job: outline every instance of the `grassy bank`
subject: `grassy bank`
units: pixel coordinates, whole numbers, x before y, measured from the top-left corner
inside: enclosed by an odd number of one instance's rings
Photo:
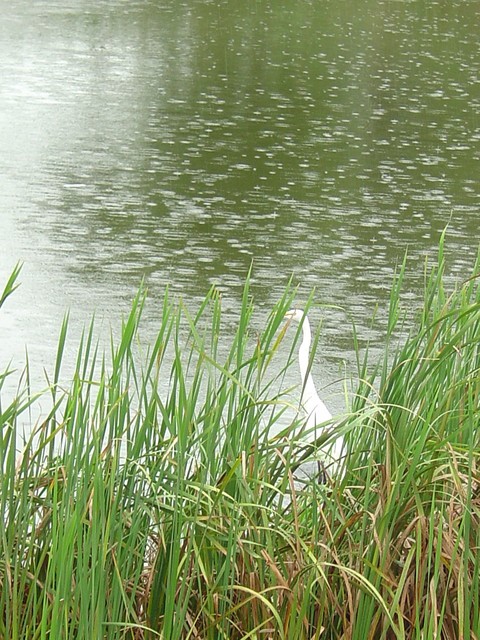
[[[0,409],[0,455],[2,466],[0,505],[0,638],[11,639],[247,639],[480,638],[480,498],[479,494],[480,290],[477,276],[448,294],[445,290],[443,248],[441,244],[437,264],[427,269],[423,307],[405,327],[401,302],[403,268],[393,284],[382,361],[372,364],[366,351],[358,352],[358,383],[347,414],[327,437],[344,436],[344,457],[338,473],[325,484],[295,482],[297,462],[318,457],[295,422],[279,431],[288,401],[280,390],[284,380],[296,380],[296,345],[285,367],[272,381],[271,364],[284,344],[284,314],[292,304],[293,293],[288,291],[273,310],[261,335],[251,330],[252,303],[246,286],[236,332],[227,355],[220,351],[221,301],[213,290],[193,316],[163,300],[156,339],[146,350],[137,341],[145,295],[140,291],[119,337],[105,354],[96,348],[93,326],[86,330],[79,346],[74,379],[66,390],[59,385],[68,323],[63,326],[49,387],[41,402],[51,407],[18,452],[16,446],[33,401],[25,374],[25,389]],[[19,273],[13,274],[0,301],[0,307],[14,288]],[[471,274],[480,272],[478,259]],[[0,391],[7,377],[0,374]]]

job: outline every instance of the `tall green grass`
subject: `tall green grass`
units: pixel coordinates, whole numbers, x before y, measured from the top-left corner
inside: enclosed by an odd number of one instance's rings
[[[0,405],[0,454],[2,469],[0,504],[0,638],[13,639],[255,639],[480,638],[479,587],[479,467],[480,319],[479,260],[474,265],[472,277],[449,294],[444,288],[443,238],[436,264],[425,269],[425,304],[407,324],[400,301],[406,262],[393,282],[382,361],[372,364],[367,350],[358,350],[358,380],[346,414],[316,445],[342,434],[345,452],[336,476],[321,484],[314,479],[297,482],[297,464],[317,460],[318,451],[301,428],[301,416],[291,422],[289,385],[297,376],[295,343],[282,368],[271,366],[285,348],[285,312],[292,306],[294,291],[288,290],[272,311],[261,333],[252,328],[253,307],[247,283],[238,317],[238,327],[226,352],[222,346],[221,299],[213,289],[194,315],[164,298],[159,314],[157,335],[146,350],[138,336],[146,293],[141,290],[108,353],[97,347],[93,322],[81,337],[73,380],[66,390],[61,384],[61,369],[69,322],[63,322],[48,392],[50,408],[23,443],[20,430],[34,401],[27,375],[17,397]],[[15,287],[20,273],[16,269],[0,298],[0,307]],[[0,394],[8,375],[0,375]]]

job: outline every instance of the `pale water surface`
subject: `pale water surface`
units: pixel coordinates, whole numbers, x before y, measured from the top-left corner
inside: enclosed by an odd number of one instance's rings
[[[0,315],[0,369],[10,360],[21,363],[27,343],[33,366],[51,368],[60,321],[70,307],[73,342],[65,357],[72,359],[80,328],[95,310],[99,319],[116,326],[144,276],[151,292],[146,321],[153,333],[165,285],[193,310],[213,283],[223,292],[226,315],[226,341],[234,324],[244,279],[253,260],[253,282],[259,328],[291,276],[299,284],[298,305],[316,287],[313,321],[323,320],[322,356],[317,374],[327,380],[337,379],[352,362],[350,319],[353,315],[362,338],[381,343],[381,325],[369,326],[373,308],[385,306],[393,271],[408,247],[410,255],[407,298],[413,307],[420,297],[424,255],[433,253],[442,230],[448,222],[449,271],[453,280],[468,276],[479,243],[480,165],[480,2],[464,0],[421,2],[316,0],[273,2],[262,0],[166,0],[159,2],[131,0],[14,0],[2,2],[0,36],[0,272],[3,282],[17,260],[23,261],[22,286]]]

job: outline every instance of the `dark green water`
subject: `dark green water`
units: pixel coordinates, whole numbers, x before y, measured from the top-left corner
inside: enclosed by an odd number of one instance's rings
[[[23,286],[0,316],[0,363],[21,357],[26,342],[33,360],[49,366],[64,309],[70,307],[73,327],[78,329],[93,311],[115,324],[145,275],[152,296],[147,318],[154,329],[159,300],[166,284],[193,309],[213,283],[222,291],[228,320],[233,326],[245,275],[253,260],[253,289],[258,305],[258,326],[292,275],[300,286],[298,305],[315,286],[317,303],[342,307],[314,310],[314,322],[323,319],[325,377],[335,377],[351,359],[349,317],[353,315],[363,337],[381,341],[381,332],[369,328],[374,306],[384,307],[394,268],[408,247],[410,253],[408,294],[414,306],[420,294],[424,256],[432,253],[447,222],[449,267],[452,280],[468,276],[479,243],[480,165],[480,2],[464,0],[421,2],[324,0],[269,2],[262,0],[173,1],[3,0],[0,29],[0,271],[3,280],[17,260],[24,261]]]

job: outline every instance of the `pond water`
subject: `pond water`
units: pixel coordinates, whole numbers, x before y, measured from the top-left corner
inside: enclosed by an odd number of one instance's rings
[[[2,284],[17,261],[23,261],[22,285],[0,314],[0,364],[23,362],[26,343],[34,366],[51,368],[62,316],[70,308],[73,337],[93,313],[116,326],[144,276],[151,292],[146,321],[154,329],[165,285],[193,310],[212,284],[222,291],[227,322],[234,325],[245,276],[253,262],[252,290],[256,299],[258,327],[291,278],[299,285],[298,305],[315,289],[314,323],[323,319],[321,376],[331,380],[352,363],[351,316],[363,338],[381,342],[381,328],[370,327],[374,306],[385,307],[394,269],[408,248],[410,254],[407,293],[413,306],[420,300],[424,257],[434,253],[441,232],[448,223],[447,250],[452,281],[468,276],[479,244],[480,164],[480,2],[467,0],[409,1],[285,0],[279,3],[262,0],[144,0],[13,0],[3,6],[0,33],[0,268]]]

